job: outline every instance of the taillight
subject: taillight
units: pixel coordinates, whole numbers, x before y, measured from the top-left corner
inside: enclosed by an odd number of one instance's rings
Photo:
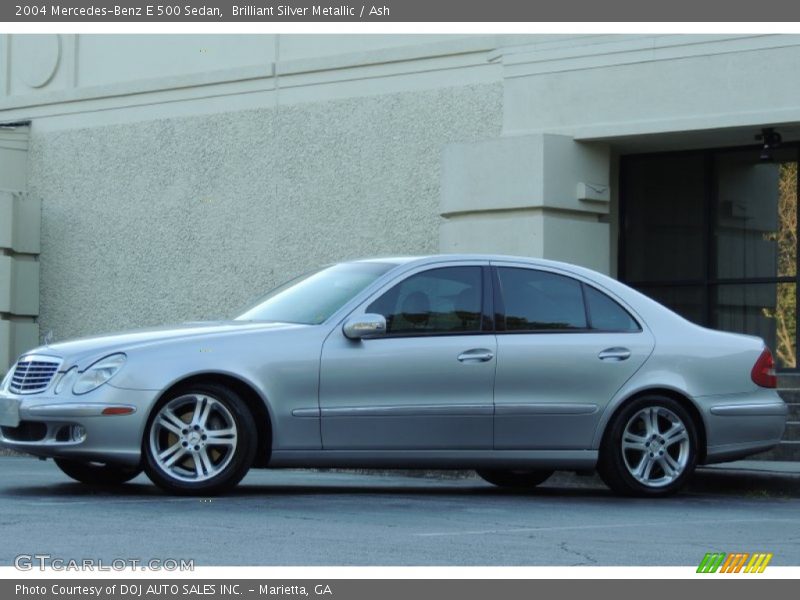
[[[773,358],[769,349],[765,347],[752,369],[751,374],[752,381],[761,387],[770,388],[777,388],[777,378],[775,372],[775,367]]]

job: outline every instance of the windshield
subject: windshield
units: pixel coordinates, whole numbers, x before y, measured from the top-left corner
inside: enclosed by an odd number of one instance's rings
[[[237,320],[260,321],[273,321],[303,324],[319,324],[323,322],[361,291],[378,278],[397,265],[386,263],[365,263],[342,263],[296,278],[270,292],[251,308],[235,319]]]

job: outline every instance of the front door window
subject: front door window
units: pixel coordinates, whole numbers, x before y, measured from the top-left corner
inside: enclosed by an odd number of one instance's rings
[[[447,334],[477,332],[481,331],[482,297],[482,271],[480,266],[458,266],[432,269],[411,276],[392,288],[367,308],[366,312],[380,314],[386,318],[388,335],[408,335]]]

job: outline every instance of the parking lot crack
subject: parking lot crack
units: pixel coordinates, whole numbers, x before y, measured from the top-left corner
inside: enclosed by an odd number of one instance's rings
[[[588,564],[596,565],[598,561],[593,558],[587,553],[572,549],[573,548],[568,547],[567,542],[561,542],[559,545],[560,549],[565,552],[583,559],[583,562],[574,563],[570,566],[584,566]]]

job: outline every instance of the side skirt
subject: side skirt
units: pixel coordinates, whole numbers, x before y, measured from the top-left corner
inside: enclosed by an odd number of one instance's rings
[[[599,453],[594,450],[464,450],[458,451],[426,450],[404,451],[366,450],[273,450],[268,468],[395,468],[406,469],[423,468],[456,469],[495,468],[501,469],[546,468],[560,470],[575,470],[594,469]]]

